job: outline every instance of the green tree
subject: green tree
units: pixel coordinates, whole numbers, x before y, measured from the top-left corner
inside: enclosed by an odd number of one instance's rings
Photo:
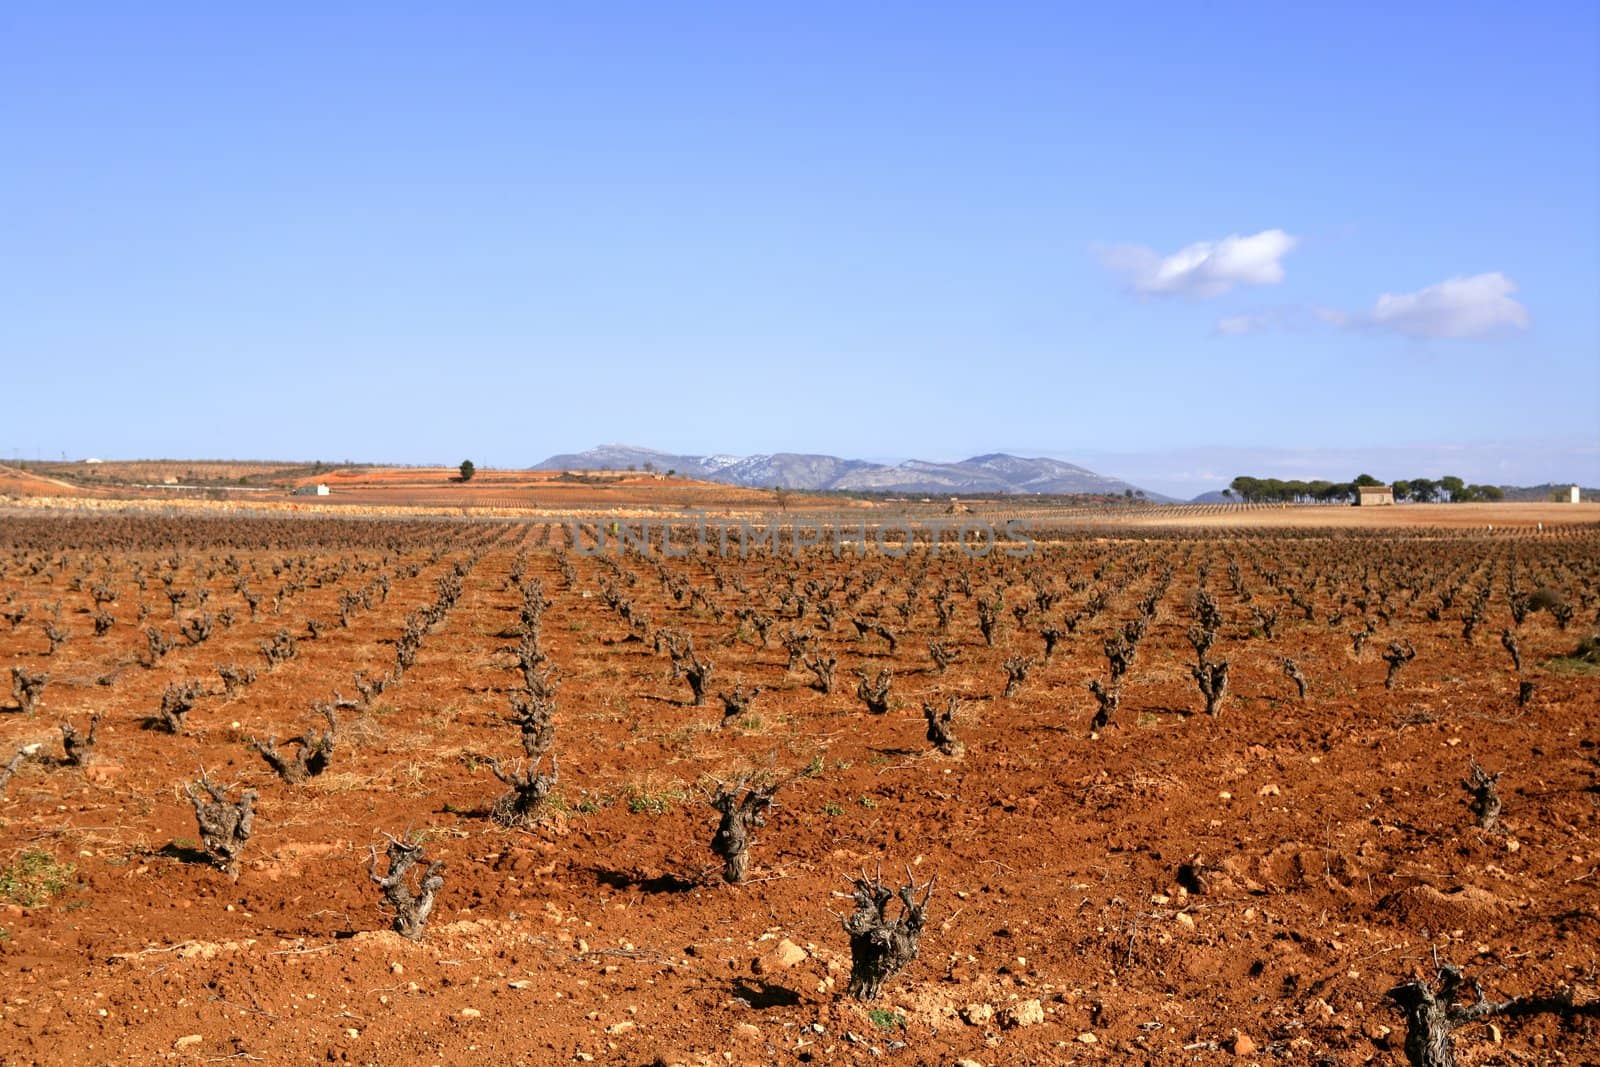
[[[1449,494],[1450,500],[1454,502],[1461,500],[1466,488],[1464,480],[1456,476],[1448,475],[1442,477],[1439,482],[1440,489]]]
[[[1393,482],[1392,486],[1394,498],[1397,502],[1407,500],[1411,498],[1412,488],[1412,484],[1409,480],[1401,479]]]
[[[1251,503],[1256,501],[1261,490],[1261,481],[1253,477],[1241,475],[1236,477],[1230,484],[1230,488],[1246,503]]]
[[[469,481],[473,478],[476,470],[474,463],[470,460],[463,460],[459,467],[460,480],[464,482]]]
[[[1413,501],[1426,503],[1437,500],[1439,484],[1432,479],[1424,478],[1411,480],[1410,487],[1410,496]]]
[[[1369,474],[1364,473],[1359,475],[1354,479],[1352,484],[1357,487],[1368,487],[1379,486],[1384,484],[1377,479]]]

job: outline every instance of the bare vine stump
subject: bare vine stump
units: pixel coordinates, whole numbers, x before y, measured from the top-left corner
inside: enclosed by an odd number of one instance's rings
[[[960,705],[959,698],[953,695],[948,697],[946,706],[942,709],[929,702],[923,703],[923,711],[927,726],[926,738],[941,753],[948,756],[961,756],[964,752],[964,745],[955,738],[953,731],[953,718]]]
[[[1091,730],[1098,730],[1107,726],[1120,705],[1120,688],[1114,683],[1108,688],[1102,685],[1098,679],[1093,679],[1088,683],[1088,687],[1097,700],[1098,708],[1091,722]]]
[[[1498,818],[1504,805],[1497,792],[1498,774],[1490,775],[1474,761],[1470,762],[1469,777],[1461,783],[1472,797],[1469,806],[1480,828],[1492,831],[1498,829]]]
[[[71,723],[61,723],[60,728],[63,740],[64,754],[63,763],[70,766],[82,766],[88,756],[88,750],[95,745],[98,726],[101,720],[101,714],[97,712],[91,716],[87,733],[80,735]]]
[[[202,688],[198,682],[191,681],[183,683],[174,682],[167,685],[163,691],[162,698],[157,714],[152,720],[154,724],[174,734],[184,733],[184,718],[202,694]]]
[[[692,695],[692,706],[699,707],[704,705],[705,689],[714,669],[714,661],[700,659],[694,649],[692,639],[686,635],[669,635],[669,647],[672,660],[673,676],[684,678],[690,686]]]
[[[1384,684],[1386,690],[1393,690],[1403,667],[1415,658],[1416,652],[1408,640],[1391,642],[1382,657],[1388,665],[1388,671],[1386,675]]]
[[[1298,699],[1304,701],[1307,691],[1307,680],[1294,659],[1286,657],[1283,662],[1283,673],[1296,685]]]
[[[906,885],[893,891],[882,881],[881,874],[870,878],[864,874],[852,880],[855,910],[841,921],[850,938],[852,963],[847,992],[860,1001],[876,999],[885,981],[901,971],[918,953],[918,943],[926,921],[926,908],[935,884],[933,879],[921,887],[915,885],[908,867]],[[887,915],[890,902],[898,898],[901,903],[900,914],[892,919]],[[915,899],[918,892],[923,894],[920,903]]]
[[[1007,698],[1014,697],[1020,690],[1030,672],[1037,663],[1035,659],[1013,655],[1004,662],[1003,667],[1007,675],[1007,681],[1003,691],[1003,696]]]
[[[559,775],[556,759],[552,756],[550,774],[538,774],[538,759],[525,771],[519,766],[515,771],[506,772],[496,758],[489,761],[491,770],[499,780],[512,788],[496,800],[490,815],[496,823],[509,827],[527,826],[537,820],[547,799],[557,784]]]
[[[35,707],[39,697],[51,676],[45,672],[34,673],[19,667],[12,667],[12,694],[17,703],[18,710],[24,714],[31,714]]]
[[[1217,715],[1226,696],[1228,685],[1230,664],[1227,660],[1216,663],[1200,663],[1190,670],[1197,683],[1205,700],[1205,714],[1212,716]]]
[[[882,715],[889,711],[890,703],[890,691],[892,684],[892,672],[890,668],[884,667],[873,681],[865,672],[859,672],[860,680],[857,690],[857,695],[871,714]]]
[[[823,694],[831,693],[838,664],[837,657],[820,652],[816,655],[805,659],[804,664],[815,676],[813,687]]]
[[[440,861],[427,861],[414,891],[408,883],[409,872],[419,862],[424,861],[424,846],[419,843],[403,842],[385,834],[389,842],[386,851],[387,873],[381,876],[376,873],[377,847],[370,846],[368,876],[381,890],[386,904],[395,911],[392,930],[411,940],[420,940],[427,920],[433,908],[436,893],[443,887]]]
[[[755,698],[763,691],[763,687],[757,686],[748,689],[741,683],[730,693],[720,694],[725,708],[719,726],[725,728],[746,714],[750,709]]]
[[[1438,967],[1435,990],[1420,978],[1392,988],[1387,997],[1405,1013],[1407,1028],[1404,1049],[1410,1067],[1455,1067],[1453,1032],[1462,1025],[1496,1016],[1523,1017],[1545,1014],[1600,1016],[1600,1002],[1592,1001],[1581,1005],[1575,1004],[1570,990],[1551,995],[1516,998],[1498,1002],[1488,1000],[1476,979],[1470,984],[1475,999],[1470,1003],[1457,1003],[1458,994],[1466,987],[1460,968],[1446,964]]]
[[[258,795],[254,790],[245,790],[237,802],[229,801],[224,788],[214,784],[204,774],[195,785],[185,784],[185,790],[194,808],[203,846],[214,865],[231,876],[237,877],[239,856],[251,833],[255,805]]]
[[[780,785],[774,784],[763,787],[751,786],[744,780],[730,787],[718,782],[716,792],[708,796],[709,804],[722,815],[711,844],[712,851],[724,861],[723,879],[730,884],[738,884],[746,878],[748,871],[748,852],[753,828],[765,825],[765,814],[773,805],[773,798]]]
[[[24,747],[18,750],[8,762],[0,766],[0,790],[4,789],[8,782],[26,761],[29,755],[28,747]]]
[[[296,746],[293,755],[282,755],[277,748],[275,737],[269,737],[265,743],[254,741],[250,743],[286,784],[299,784],[325,771],[334,749],[338,724],[332,708],[323,709],[329,727],[321,732],[309,730],[289,741]]]
[[[1514,670],[1520,673],[1522,668],[1522,663],[1519,644],[1515,634],[1510,628],[1504,628],[1501,635],[1501,643],[1512,658]]]

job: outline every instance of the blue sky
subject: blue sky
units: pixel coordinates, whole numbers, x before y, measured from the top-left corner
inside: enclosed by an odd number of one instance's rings
[[[1059,455],[1170,492],[1200,492],[1244,471],[1346,477],[1353,456],[1384,477],[1445,473],[1410,464],[1459,457],[1469,480],[1600,479],[1600,6],[1150,4],[1131,12],[1058,4],[944,5],[473,5],[468,16],[421,4],[233,6],[15,3],[0,7],[0,366],[9,393],[0,456],[220,456],[522,465],[612,439],[680,452],[820,451],[852,456],[951,459],[993,450]]]

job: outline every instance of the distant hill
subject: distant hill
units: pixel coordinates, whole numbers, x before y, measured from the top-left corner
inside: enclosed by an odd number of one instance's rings
[[[1572,483],[1547,483],[1542,485],[1525,487],[1505,486],[1499,487],[1505,492],[1505,500],[1523,502],[1539,502],[1551,499],[1552,495],[1559,493],[1561,500],[1566,501]],[[1600,489],[1580,487],[1581,500],[1589,501],[1600,500]]]
[[[934,495],[1048,494],[1059,495],[1142,493],[1148,500],[1161,501],[1168,499],[1129,484],[1059,460],[988,454],[949,464],[912,460],[893,465],[814,454],[783,453],[740,457],[679,455],[625,445],[604,445],[581,453],[554,455],[534,467],[540,470],[623,470],[631,468],[676,471],[679,475],[753,488],[781,487],[801,491],[889,492]]]

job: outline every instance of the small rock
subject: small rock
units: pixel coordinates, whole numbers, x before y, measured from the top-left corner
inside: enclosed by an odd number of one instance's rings
[[[1098,1040],[1097,1036],[1092,1032],[1084,1032],[1077,1035],[1076,1040],[1084,1044],[1096,1044]]]
[[[807,951],[785,937],[773,949],[752,961],[752,971],[757,974],[767,974],[794,967],[808,959]]]
[[[1007,1006],[998,1013],[1000,1024],[1006,1028],[1019,1028],[1031,1026],[1043,1022],[1045,1017],[1041,1002],[1037,999],[1030,999]]]
[[[466,1007],[461,1009],[459,1013],[462,1018],[469,1019],[474,1019],[482,1016],[482,1012],[476,1008]]]
[[[1194,930],[1196,925],[1192,916],[1186,912],[1180,912],[1175,916],[1176,922],[1190,930]]]
[[[952,1067],[984,1067],[979,1061],[968,1058],[964,1058],[954,1062]]]
[[[1229,1047],[1231,1052],[1237,1057],[1245,1057],[1253,1055],[1257,1052],[1257,1047],[1253,1040],[1245,1034],[1240,1032],[1236,1032]]]
[[[1278,785],[1269,783],[1263,786],[1258,791],[1258,795],[1263,797],[1280,795],[1280,789]]]
[[[985,1003],[975,1003],[967,1005],[960,1010],[960,1016],[967,1024],[975,1026],[984,1026],[992,1020],[995,1014],[995,1010],[992,1005]]]
[[[178,1038],[174,1044],[174,1048],[179,1050],[196,1045],[200,1044],[203,1039],[201,1034],[190,1034]]]

